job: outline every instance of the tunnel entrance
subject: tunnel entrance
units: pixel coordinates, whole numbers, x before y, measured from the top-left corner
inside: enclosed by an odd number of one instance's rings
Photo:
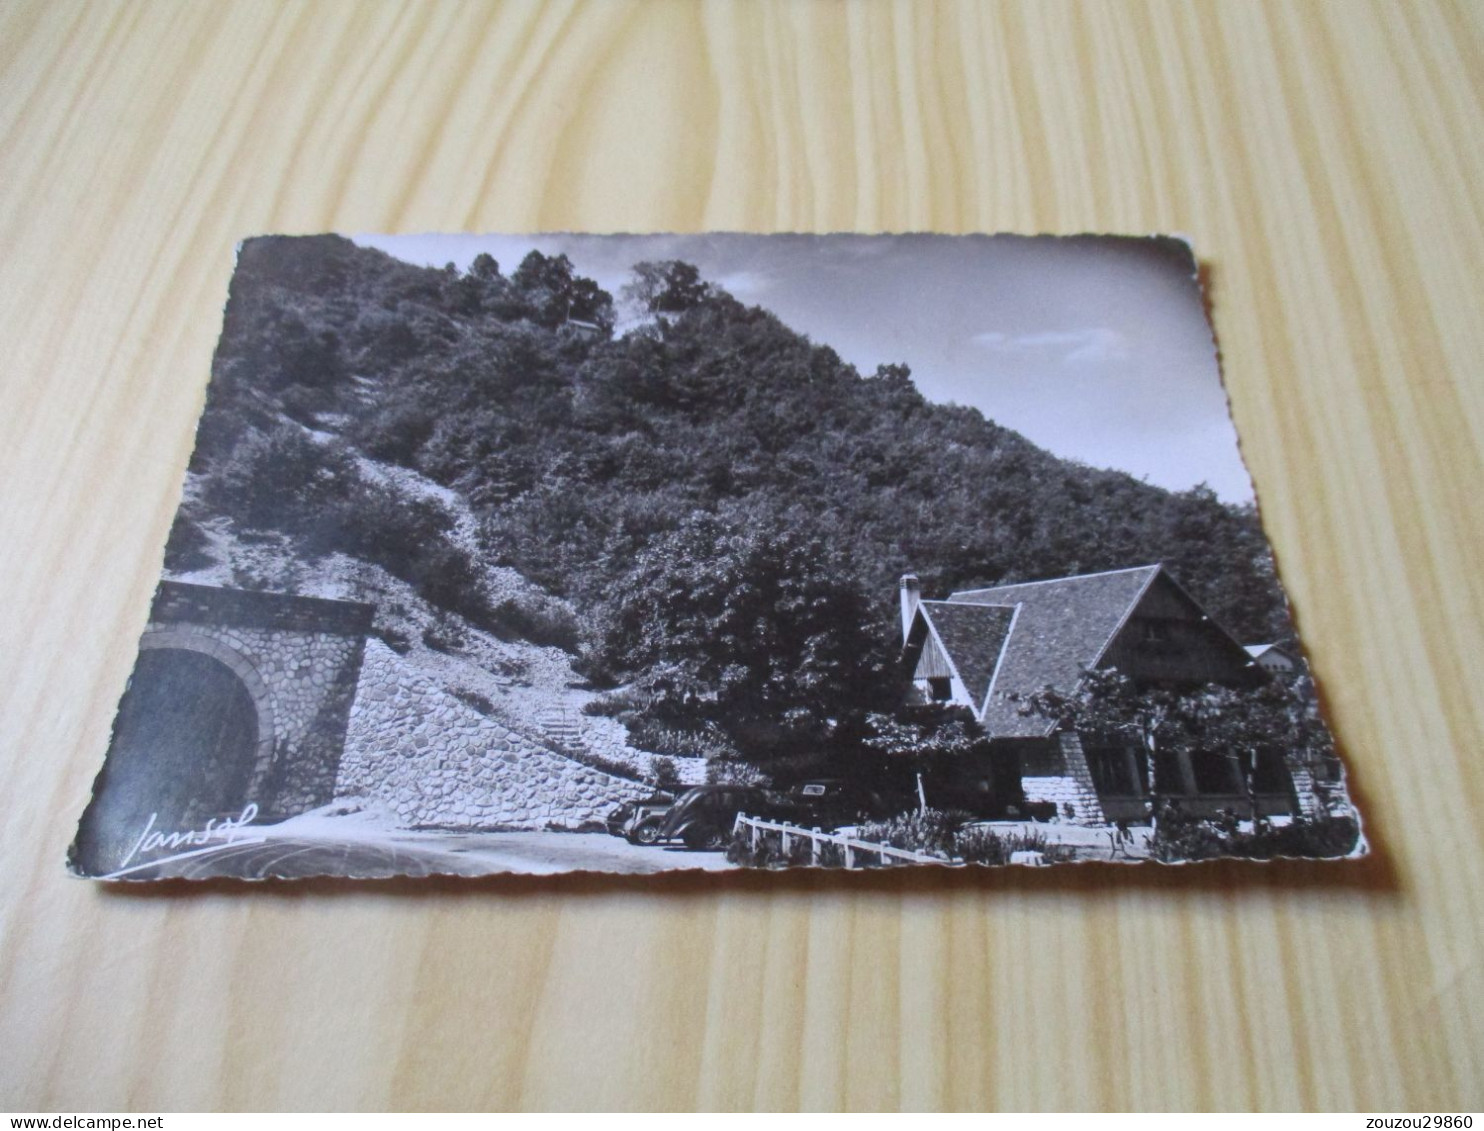
[[[155,648],[141,652],[131,681],[121,704],[110,753],[78,841],[80,862],[91,875],[119,869],[153,819],[153,830],[167,833],[201,828],[211,818],[238,817],[247,802],[258,746],[258,710],[244,681],[221,661],[200,652],[176,648]]]

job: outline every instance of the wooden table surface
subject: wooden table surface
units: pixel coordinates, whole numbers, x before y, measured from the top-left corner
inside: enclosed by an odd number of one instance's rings
[[[1484,10],[1434,2],[943,5],[62,3],[0,4],[0,757],[0,1109],[349,1108],[1327,1108],[1435,1112],[1484,1107],[1484,570],[1484,316]],[[184,887],[122,893],[65,877],[61,858],[98,766],[155,580],[203,392],[237,239],[258,232],[552,230],[1179,231],[1208,259],[1229,394],[1270,533],[1349,761],[1376,855],[1363,865],[1264,865],[855,876],[736,876]]]

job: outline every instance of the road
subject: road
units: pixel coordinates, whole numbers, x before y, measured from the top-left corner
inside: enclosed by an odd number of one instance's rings
[[[638,846],[602,833],[520,832],[484,833],[398,832],[370,835],[360,830],[348,830],[349,835],[337,835],[333,830],[266,827],[249,829],[250,838],[135,866],[116,878],[134,880],[173,878],[203,879],[220,876],[248,879],[289,878],[331,875],[364,878],[441,875],[474,876],[495,873],[551,874],[581,871],[640,874],[689,869],[713,871],[734,869],[721,852],[691,852],[679,846]]]

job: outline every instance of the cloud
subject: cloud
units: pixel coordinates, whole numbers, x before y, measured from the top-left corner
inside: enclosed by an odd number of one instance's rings
[[[988,331],[973,336],[972,341],[982,348],[999,353],[1021,355],[1037,355],[1049,360],[1057,360],[1068,363],[1103,362],[1122,358],[1127,355],[1126,343],[1119,333],[1105,326],[1073,331],[1043,331],[1012,334],[998,331]]]
[[[773,284],[772,277],[762,272],[744,269],[726,274],[714,280],[717,285],[735,297],[741,299],[753,298],[770,290]]]

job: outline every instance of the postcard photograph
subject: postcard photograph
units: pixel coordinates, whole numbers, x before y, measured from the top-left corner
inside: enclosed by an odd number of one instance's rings
[[[555,235],[261,236],[240,245],[203,413],[137,659],[68,862],[75,875],[118,880],[818,868],[835,869],[1359,857],[1366,844],[1262,528],[1230,416],[1191,247],[1174,237]]]

